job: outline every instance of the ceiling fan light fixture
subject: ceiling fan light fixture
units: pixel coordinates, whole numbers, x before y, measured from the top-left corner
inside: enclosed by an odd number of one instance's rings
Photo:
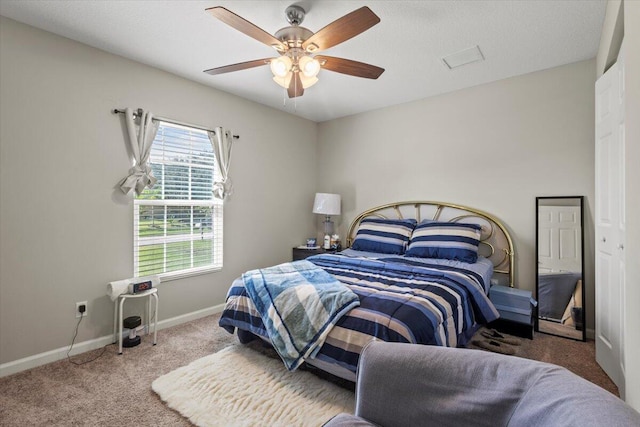
[[[272,60],[270,66],[271,70],[275,77],[282,78],[286,76],[290,73],[292,65],[291,59],[287,56],[284,55],[279,57]]]
[[[309,56],[302,56],[299,61],[299,67],[302,72],[304,76],[309,78],[316,77],[320,70],[320,63],[315,59]]]
[[[303,89],[306,89],[314,85],[318,82],[318,78],[314,76],[310,77],[306,76],[304,73],[300,73],[300,80],[302,84]]]
[[[289,73],[282,77],[276,76],[273,77],[274,82],[275,82],[282,87],[286,89],[289,87],[292,77],[292,73]]]
[[[289,73],[283,77],[274,76],[273,79],[278,85],[286,89],[288,89],[291,82],[292,76],[293,78],[293,73]],[[300,79],[303,89],[306,89],[314,85],[319,81],[317,77],[307,77],[302,73],[300,73]]]

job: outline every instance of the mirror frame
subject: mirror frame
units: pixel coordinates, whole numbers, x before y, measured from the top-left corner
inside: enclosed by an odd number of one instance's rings
[[[535,272],[535,278],[536,298],[538,301],[535,312],[535,320],[534,325],[535,331],[546,334],[579,341],[587,341],[586,331],[587,327],[586,322],[586,301],[585,266],[585,259],[584,255],[585,251],[584,232],[584,196],[540,196],[536,197],[535,214],[536,218],[535,223],[535,253],[536,257]],[[580,234],[581,242],[581,253],[582,301],[582,337],[581,339],[539,330],[539,270],[538,266],[539,252],[539,209],[541,200],[553,200],[556,199],[575,199],[579,201],[581,226]]]

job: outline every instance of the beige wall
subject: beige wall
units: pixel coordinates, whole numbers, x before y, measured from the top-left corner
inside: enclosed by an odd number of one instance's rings
[[[353,217],[367,208],[394,201],[421,199],[452,202],[475,207],[493,214],[505,222],[515,240],[517,287],[535,290],[535,196],[585,195],[585,243],[588,328],[593,328],[594,295],[593,290],[594,265],[593,224],[594,172],[594,104],[595,60],[589,60],[479,86],[406,104],[352,116],[319,124],[318,155],[318,184],[324,190],[343,194],[342,236]]]
[[[0,364],[69,345],[75,325],[75,302],[88,300],[88,315],[81,325],[77,343],[111,333],[113,305],[105,295],[106,282],[132,276],[132,199],[123,197],[113,188],[131,167],[124,145],[122,118],[109,112],[116,107],[144,107],[159,115],[208,126],[224,125],[242,137],[234,148],[231,170],[236,192],[225,206],[224,268],[219,272],[163,283],[160,288],[160,320],[221,304],[232,280],[245,270],[290,260],[292,246],[299,244],[314,230],[314,219],[310,212],[315,188],[316,124],[92,48],[0,17],[0,288]],[[295,137],[283,137],[282,128]]]

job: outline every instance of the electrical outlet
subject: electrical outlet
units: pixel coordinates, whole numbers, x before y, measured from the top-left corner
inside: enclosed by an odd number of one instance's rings
[[[76,318],[84,317],[87,316],[88,312],[88,306],[87,301],[84,301],[80,302],[76,302]],[[81,307],[84,307],[84,312],[81,311]]]

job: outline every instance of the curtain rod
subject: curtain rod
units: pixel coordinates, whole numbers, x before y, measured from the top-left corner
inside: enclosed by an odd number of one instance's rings
[[[153,120],[160,121],[182,126],[190,127],[209,132],[213,132],[215,135],[215,130],[201,126],[175,120],[157,116],[153,116]],[[124,114],[125,110],[114,109],[113,112],[115,114]],[[143,110],[139,109],[134,112],[134,116],[140,115]],[[239,135],[233,135],[233,139],[239,139]]]

